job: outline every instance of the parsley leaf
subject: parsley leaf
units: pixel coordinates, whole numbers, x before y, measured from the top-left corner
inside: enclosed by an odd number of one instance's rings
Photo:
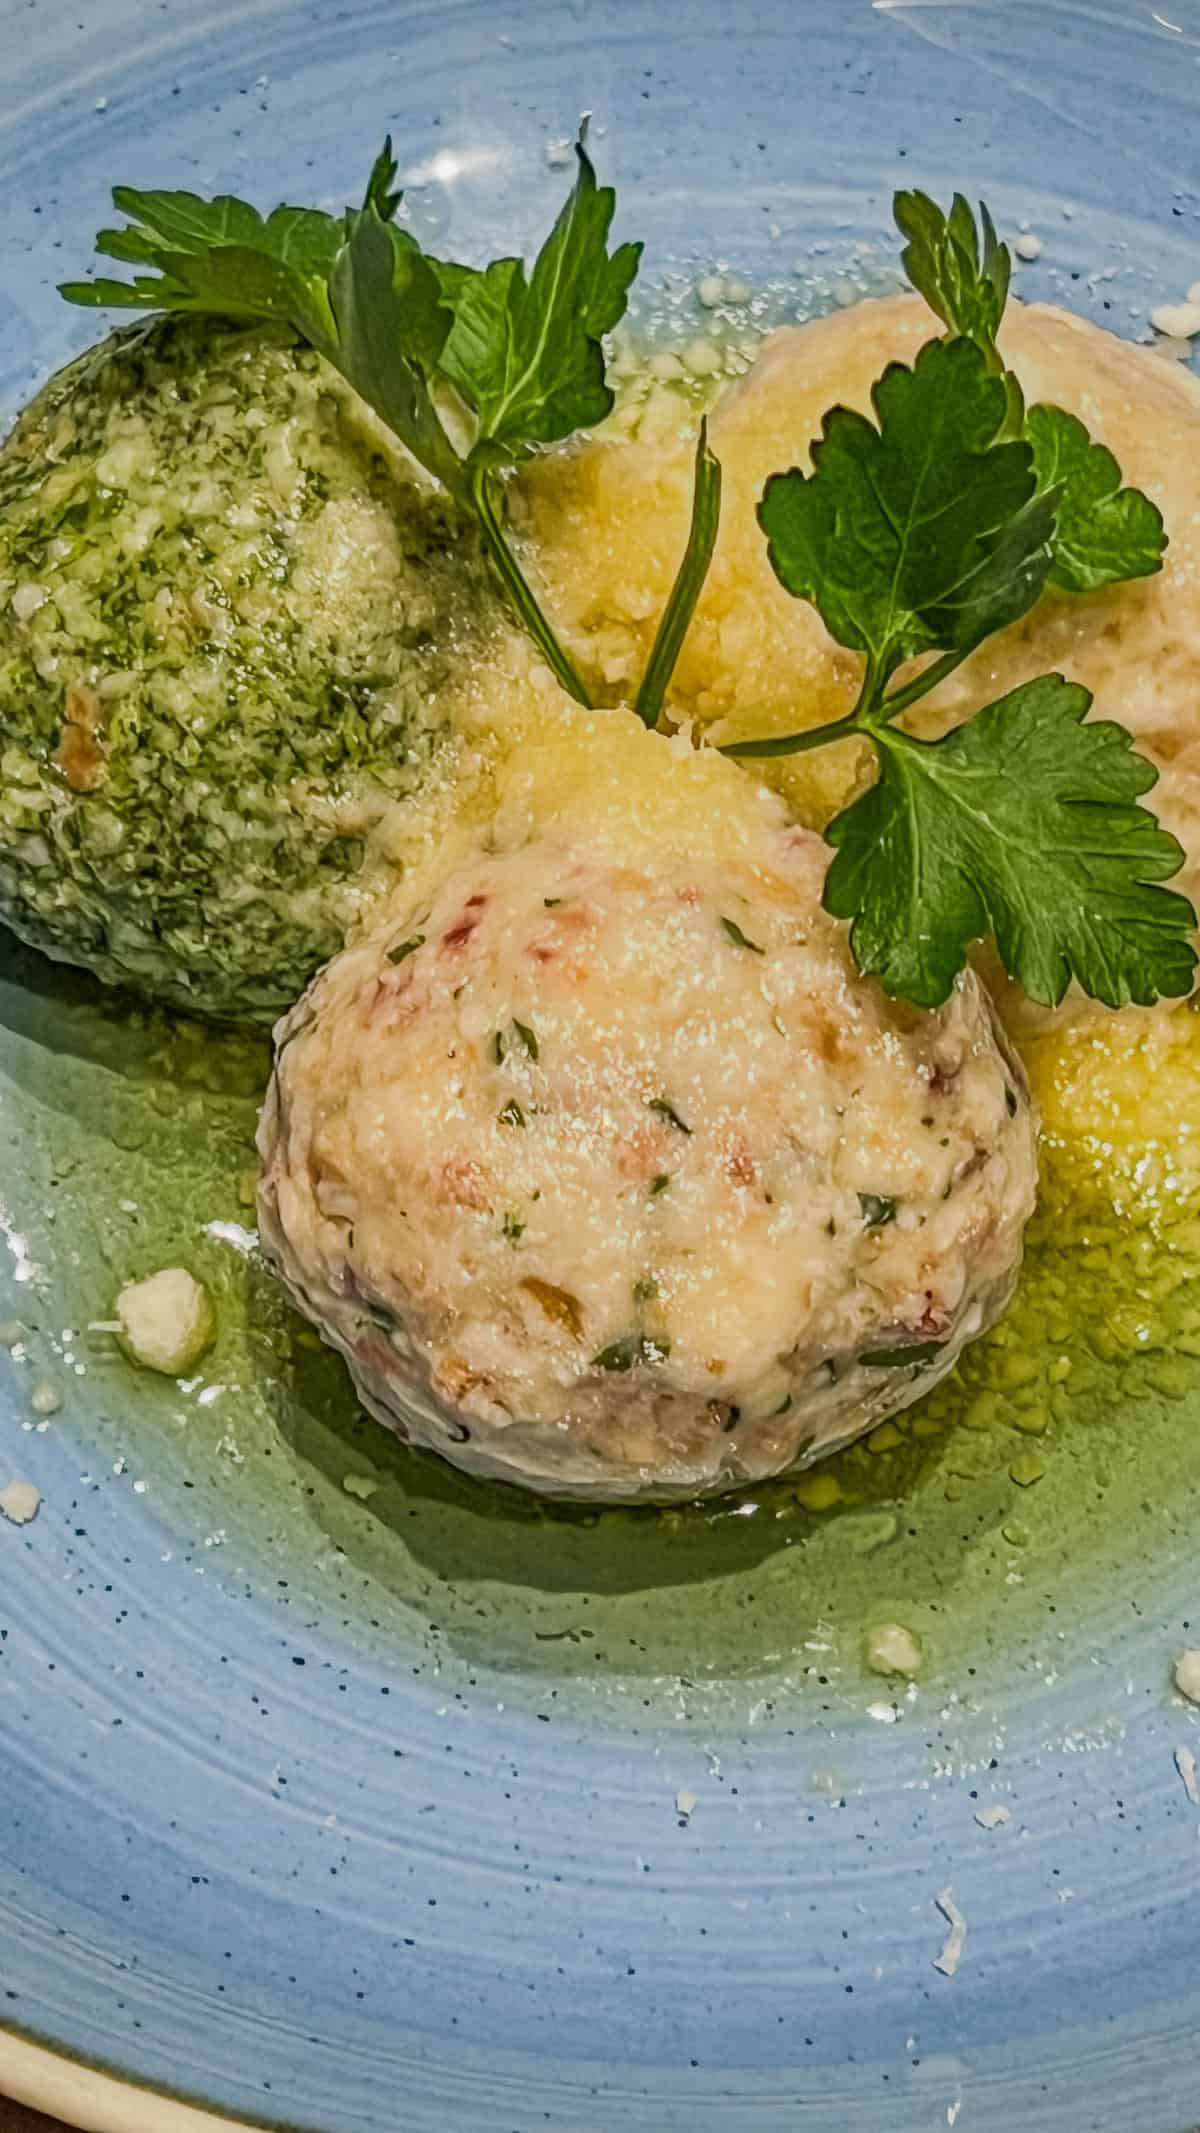
[[[1122,727],[1110,722],[1082,723],[1092,700],[1088,690],[1048,674],[1013,691],[937,742],[923,742],[892,726],[874,729],[881,764],[878,782],[834,821],[827,835],[836,852],[826,882],[826,908],[851,922],[856,961],[889,991],[931,1008],[947,998],[971,943],[992,932],[1005,967],[1033,999],[1049,1007],[1060,1002],[1072,977],[1090,994],[1113,1008],[1188,992],[1196,959],[1189,937],[1196,920],[1187,899],[1160,886],[1181,865],[1182,849],[1137,802],[1156,779]]]
[[[993,348],[1007,299],[1012,262],[1007,247],[999,240],[988,209],[981,202],[979,231],[965,196],[956,194],[948,217],[927,194],[917,191],[898,191],[893,200],[895,222],[908,241],[902,253],[902,263],[910,283],[953,334],[970,338],[989,353]]]
[[[972,341],[927,343],[911,366],[891,363],[872,391],[877,424],[841,406],[826,415],[809,476],[796,468],[768,479],[758,512],[775,572],[789,592],[813,602],[837,642],[866,653],[872,679],[887,678],[902,660],[931,648],[964,654],[992,632],[1023,615],[1038,599],[1049,569],[1048,541],[1054,526],[1054,497],[1037,498],[1032,449],[1022,442],[997,442],[1006,417],[1006,391]]]
[[[1160,568],[1166,541],[1160,513],[1138,489],[1122,488],[1119,466],[1106,448],[1092,443],[1083,424],[1063,410],[1043,404],[1026,410],[1019,382],[1005,367],[996,343],[1009,288],[1011,261],[1007,247],[999,240],[987,208],[981,204],[979,230],[964,197],[956,194],[949,217],[923,192],[899,192],[894,197],[895,220],[908,241],[901,258],[909,280],[953,334],[968,337],[980,348],[990,369],[1003,379],[1008,398],[1007,435],[1024,436],[1033,448],[1039,492],[1060,491],[1049,582],[1061,591],[1080,592],[1154,573]]]
[[[438,269],[454,321],[442,359],[443,372],[475,413],[478,427],[471,455],[493,464],[527,457],[535,445],[550,443],[603,420],[613,406],[613,392],[606,382],[602,338],[622,317],[642,250],[640,243],[624,243],[611,254],[606,247],[615,205],[614,188],[598,186],[582,132],[575,145],[578,168],[575,186],[528,275],[519,258],[498,259],[482,270],[447,264]]]
[[[1109,449],[1091,441],[1084,424],[1061,408],[1039,403],[1027,411],[1024,431],[1032,448],[1039,490],[1059,490],[1056,533],[1049,582],[1062,590],[1080,592],[1158,572],[1161,567],[1165,539],[1162,516],[1156,506],[1138,489],[1121,486],[1121,471]]]
[[[348,238],[337,254],[327,288],[335,326],[334,336],[325,341],[313,332],[308,336],[415,456],[461,503],[465,495],[460,461],[438,415],[431,388],[449,325],[433,268],[421,251],[368,205],[356,218]]]
[[[115,188],[114,201],[130,220],[127,228],[100,232],[98,251],[140,269],[130,281],[65,282],[60,293],[78,305],[204,313],[285,326],[304,337],[348,380],[414,456],[476,520],[510,601],[564,688],[586,706],[590,693],[542,612],[504,532],[497,471],[609,413],[614,397],[606,381],[602,337],[622,315],[642,247],[606,248],[615,203],[612,188],[598,186],[580,134],[577,183],[528,276],[519,259],[501,260],[482,270],[437,262],[392,220],[400,201],[390,140],[375,161],[361,208],[339,216],[284,204],[265,217],[241,199]],[[457,451],[441,419],[438,397],[453,386],[474,417],[475,434],[464,453]]]
[[[974,941],[991,931],[1007,969],[1038,1002],[1057,1004],[1072,981],[1112,1007],[1187,993],[1196,961],[1189,935],[1197,920],[1186,898],[1161,887],[1181,866],[1182,849],[1137,802],[1156,778],[1121,726],[1084,722],[1091,696],[1054,674],[1026,684],[935,743],[918,740],[894,722],[992,633],[1025,615],[1046,585],[1079,592],[1157,571],[1165,543],[1160,515],[1074,417],[1050,405],[1028,408],[996,345],[1012,264],[984,207],[977,223],[961,195],[946,216],[924,193],[898,193],[895,202],[907,273],[953,336],[925,346],[910,367],[893,363],[873,389],[875,422],[839,407],[826,416],[807,477],[797,469],[769,478],[758,510],[774,570],[788,591],[813,602],[834,639],[864,655],[865,669],[854,709],[826,726],[728,744],[723,752],[740,757],[784,756],[861,734],[875,746],[879,780],[831,824],[825,909],[849,921],[857,964],[892,993],[932,1008],[946,999]],[[934,653],[904,684],[888,688],[900,663]]]

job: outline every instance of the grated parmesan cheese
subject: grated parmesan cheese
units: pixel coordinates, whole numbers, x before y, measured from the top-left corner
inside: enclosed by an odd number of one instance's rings
[[[0,1493],[0,1514],[11,1523],[18,1525],[28,1524],[35,1518],[42,1502],[41,1493],[31,1482],[17,1479],[9,1483]]]
[[[940,1953],[934,1960],[933,1966],[945,1976],[952,1977],[956,1972],[964,1950],[967,1928],[966,1921],[954,1902],[952,1889],[948,1887],[940,1892],[934,1900],[936,1907],[945,1919],[950,1929]]]
[[[1001,1804],[994,1804],[977,1811],[974,1818],[979,1826],[989,1832],[1006,1825],[1011,1821],[1011,1809]]]

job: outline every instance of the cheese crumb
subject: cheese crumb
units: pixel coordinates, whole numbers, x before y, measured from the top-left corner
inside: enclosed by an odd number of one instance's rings
[[[1200,1649],[1190,1648],[1180,1653],[1174,1664],[1173,1675],[1176,1688],[1187,1700],[1200,1705]]]
[[[138,1282],[127,1284],[117,1297],[116,1310],[121,1343],[132,1362],[176,1378],[191,1369],[215,1339],[216,1318],[208,1292],[186,1269],[175,1267],[162,1270]]]
[[[698,1797],[693,1791],[679,1790],[675,1797],[676,1810],[680,1816],[686,1819],[690,1817],[696,1806]]]
[[[1012,249],[1021,261],[1032,262],[1039,258],[1043,250],[1043,240],[1034,232],[1022,232],[1014,239]]]
[[[353,1472],[343,1475],[342,1488],[345,1493],[364,1502],[368,1501],[378,1490],[381,1484],[378,1479]]]
[[[884,1675],[900,1675],[911,1679],[920,1671],[924,1656],[921,1642],[911,1630],[899,1623],[889,1622],[877,1626],[868,1633],[865,1645],[865,1661],[871,1671]]]
[[[994,1804],[981,1809],[976,1812],[974,1819],[980,1827],[989,1832],[1006,1825],[1011,1821],[1011,1809],[1001,1804]]]
[[[1178,1746],[1174,1752],[1174,1761],[1189,1801],[1195,1806],[1200,1807],[1200,1789],[1197,1784],[1197,1767],[1195,1755],[1185,1746]]]
[[[32,1484],[20,1479],[10,1482],[0,1493],[0,1512],[6,1520],[17,1525],[26,1525],[35,1518],[42,1502],[41,1492]]]
[[[952,1889],[948,1887],[939,1893],[934,1900],[937,1908],[945,1919],[950,1929],[940,1953],[934,1960],[933,1966],[947,1977],[953,1976],[957,1969],[964,1950],[967,1927],[966,1921],[954,1902]]]
[[[1151,311],[1150,322],[1156,332],[1175,338],[1188,339],[1200,334],[1200,303],[1190,299],[1180,303],[1160,305]]]

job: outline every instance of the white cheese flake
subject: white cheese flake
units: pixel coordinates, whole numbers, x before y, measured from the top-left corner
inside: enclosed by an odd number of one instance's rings
[[[1196,1757],[1188,1747],[1181,1745],[1174,1750],[1174,1761],[1188,1798],[1193,1806],[1200,1807],[1200,1789],[1197,1784],[1197,1768]]]
[[[1174,1662],[1173,1675],[1176,1688],[1190,1702],[1200,1705],[1200,1649],[1188,1648],[1181,1652]]]
[[[887,1622],[876,1626],[868,1632],[865,1645],[865,1659],[869,1670],[882,1675],[897,1675],[912,1679],[920,1671],[924,1657],[922,1645],[915,1633],[899,1622]]]
[[[40,1492],[31,1482],[15,1479],[0,1491],[0,1512],[6,1520],[16,1525],[27,1525],[35,1518],[43,1500]]]
[[[934,1898],[936,1907],[945,1919],[950,1929],[940,1953],[934,1960],[933,1967],[949,1978],[955,1974],[963,1954],[967,1930],[967,1922],[954,1902],[952,1889],[948,1886]]]
[[[676,1792],[675,1803],[677,1813],[685,1819],[689,1819],[697,1804],[698,1797],[693,1791],[681,1790]]]
[[[1200,302],[1188,300],[1179,303],[1159,305],[1151,311],[1150,322],[1156,332],[1178,339],[1190,339],[1200,334]]]
[[[133,1362],[163,1374],[179,1378],[193,1366],[215,1339],[215,1316],[208,1292],[186,1269],[175,1267],[162,1270],[142,1280],[125,1285],[115,1303],[122,1345]]]
[[[1043,241],[1035,232],[1022,232],[1014,239],[1012,249],[1020,260],[1030,262],[1037,260],[1043,252]]]
[[[1006,1825],[1011,1821],[1011,1809],[999,1803],[977,1810],[974,1819],[980,1827],[989,1832]]]

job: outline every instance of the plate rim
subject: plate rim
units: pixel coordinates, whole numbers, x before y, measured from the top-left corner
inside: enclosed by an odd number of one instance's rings
[[[0,2104],[8,2100],[59,2119],[83,2133],[257,2133],[253,2121],[228,2117],[161,2089],[146,2086],[70,2056],[0,2025]]]

